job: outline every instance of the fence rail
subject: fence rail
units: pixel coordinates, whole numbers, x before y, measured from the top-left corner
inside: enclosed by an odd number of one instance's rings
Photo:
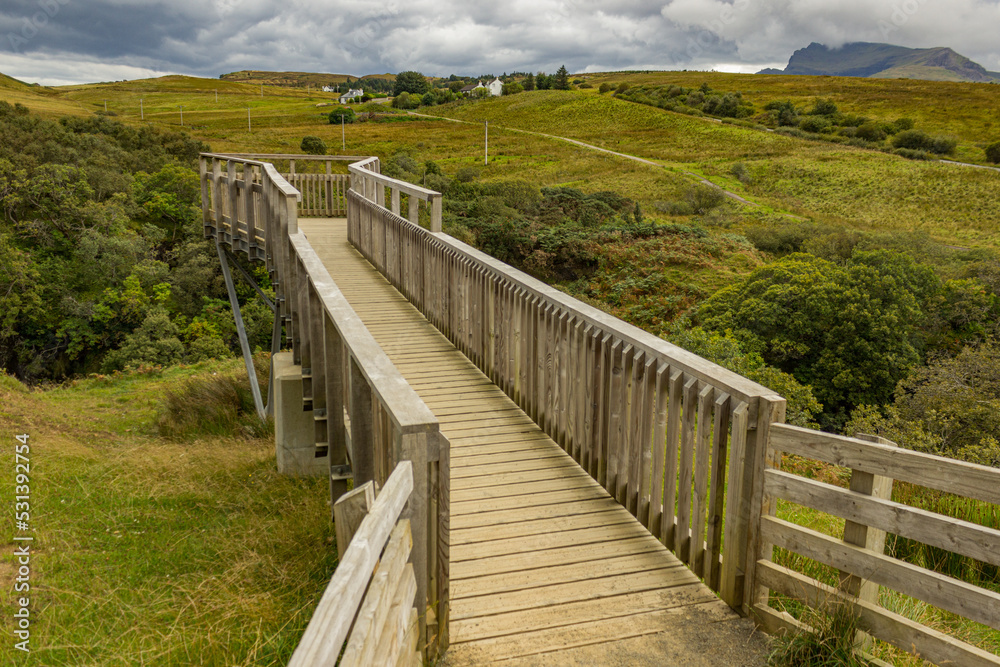
[[[1000,665],[1000,657],[880,607],[878,589],[879,585],[1000,631],[1000,593],[883,554],[882,537],[890,533],[1000,567],[1000,531],[892,501],[891,490],[893,479],[993,504],[1000,504],[1000,470],[898,448],[886,443],[832,435],[777,423],[771,427],[768,451],[775,462],[781,452],[852,469],[851,489],[803,478],[781,469],[779,464],[768,465],[761,480],[765,499],[783,499],[845,520],[844,540],[775,517],[772,503],[760,505],[761,539],[753,574],[754,588],[752,612],[769,630],[802,628],[797,622],[769,607],[769,589],[829,612],[833,605],[847,605],[858,617],[861,628],[873,636],[939,664]],[[781,547],[841,571],[841,582],[837,589],[771,562],[773,547]],[[872,494],[870,480],[880,477],[888,481],[885,491]],[[852,539],[847,533],[858,528],[875,533],[877,538]],[[871,586],[867,597],[860,589]]]
[[[349,241],[440,330],[620,502],[735,608],[743,603],[747,540],[754,538],[754,527],[748,524],[754,470],[763,467],[758,446],[772,421],[783,421],[784,399],[763,387],[580,302],[444,234],[433,233],[387,209],[356,177],[348,197]],[[404,188],[381,177],[379,186]]]
[[[368,665],[422,665],[418,649],[419,611],[414,605],[416,582],[413,565],[407,562],[413,543],[409,521],[401,516],[405,505],[412,497],[414,479],[412,462],[404,461],[397,465],[370,508],[362,506],[359,511],[363,516],[357,531],[349,541],[340,542],[338,524],[338,547],[341,551],[339,563],[289,663],[289,667],[323,667],[338,664],[342,667],[364,667]],[[371,493],[371,482],[366,489],[357,489]]]
[[[414,543],[410,559],[415,569],[422,644],[430,655],[447,647],[449,483],[449,445],[436,418],[388,359],[353,310],[297,225],[299,194],[270,163],[227,156],[203,155],[201,173],[206,235],[247,254],[252,259],[266,261],[276,293],[277,315],[283,321],[287,340],[291,342],[294,363],[302,366],[303,408],[313,410],[317,453],[329,456],[331,496],[333,502],[347,490],[347,480],[353,477],[356,486],[371,480],[384,485],[395,466],[404,459],[414,462],[414,491],[404,515],[410,520]],[[223,163],[228,176],[222,178]]]

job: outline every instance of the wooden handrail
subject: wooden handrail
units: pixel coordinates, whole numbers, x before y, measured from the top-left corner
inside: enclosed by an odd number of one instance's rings
[[[401,207],[401,194],[408,195],[408,205],[407,218],[414,224],[419,224],[419,211],[418,206],[420,201],[426,202],[431,207],[429,226],[430,232],[442,232],[442,194],[398,179],[385,176],[372,169],[368,161],[349,165],[348,170],[355,178],[352,182],[352,189],[363,197],[378,205],[385,205],[385,188],[390,190],[390,209],[395,215],[400,215]]]
[[[881,540],[863,542],[847,534],[852,527],[881,534],[890,533],[1000,567],[1000,530],[953,518],[891,500],[892,478],[994,505],[1000,500],[1000,470],[905,449],[887,443],[823,433],[784,424],[772,424],[767,448],[768,462],[758,483],[760,499],[783,499],[846,521],[843,540],[776,517],[773,502],[761,502],[753,507],[752,523],[760,526],[758,540],[748,546],[747,610],[767,631],[803,631],[802,623],[769,607],[769,591],[777,591],[830,614],[833,606],[845,606],[857,616],[861,631],[938,664],[1000,665],[1000,657],[880,607],[878,589],[880,585],[962,617],[1000,630],[1000,594],[990,589],[956,579],[882,553]],[[852,482],[850,490],[781,470],[782,452],[852,469]],[[841,584],[836,590],[808,576],[771,563],[774,547],[781,547],[841,571]],[[863,480],[883,475],[888,485],[877,495],[868,494],[869,484],[854,484],[859,475]]]
[[[391,210],[378,200],[381,187],[410,188],[390,179],[368,177],[378,188],[358,184],[361,176],[352,165],[353,187],[348,196],[348,230],[350,242],[412,302],[419,310],[641,522],[734,607],[742,607],[748,540],[755,539],[756,526],[750,525],[750,504],[758,488],[753,479],[762,468],[763,445],[770,423],[784,419],[784,399],[772,391],[577,300],[445,234],[429,231]]]
[[[411,460],[415,468],[414,489],[404,515],[411,520],[414,544],[410,559],[416,572],[418,608],[427,612],[420,615],[421,645],[427,647],[429,657],[447,647],[438,639],[447,637],[446,628],[437,625],[447,623],[449,445],[435,416],[390,362],[335,283],[297,224],[300,194],[270,162],[215,154],[201,155],[203,214],[206,236],[267,265],[276,292],[277,316],[283,321],[295,364],[302,366],[303,408],[313,412],[318,455],[327,454],[331,469],[331,501],[346,491],[347,480],[352,476],[356,485],[369,481],[384,484],[397,462]],[[365,159],[367,166],[378,169],[378,159]]]
[[[388,615],[392,599],[380,600],[377,592],[367,591],[377,565],[384,576],[390,567],[394,570],[402,569],[399,557],[405,562],[406,554],[388,555],[394,548],[389,534],[397,533],[399,546],[408,550],[409,526],[402,517],[404,506],[411,498],[414,487],[413,465],[408,461],[403,461],[396,466],[348,545],[337,545],[341,551],[338,565],[289,663],[289,667],[321,667],[335,664],[346,642],[350,644],[348,653],[356,643],[364,644],[366,639],[372,640],[370,646],[379,642],[379,636],[359,638],[357,628],[348,636],[363,605],[382,608],[383,622],[374,632],[378,632],[385,623],[383,615]],[[412,603],[412,598],[402,601],[408,611]],[[351,661],[349,656],[345,656],[344,665]]]

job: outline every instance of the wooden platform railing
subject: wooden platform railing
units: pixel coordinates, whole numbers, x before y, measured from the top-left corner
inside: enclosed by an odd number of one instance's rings
[[[404,515],[410,519],[415,544],[410,558],[416,571],[418,608],[426,610],[420,617],[422,644],[431,656],[447,647],[449,566],[448,535],[449,446],[436,418],[388,359],[346,300],[297,225],[298,193],[270,163],[226,156],[202,155],[202,191],[206,234],[257,260],[265,259],[275,288],[278,313],[292,347],[294,362],[303,368],[303,409],[313,410],[318,455],[329,455],[331,497],[333,501],[346,491],[348,478],[358,485],[371,480],[383,485],[396,465],[405,459],[414,462],[414,490]],[[214,162],[211,175],[205,167],[209,158]],[[225,162],[227,177],[218,176]]]
[[[413,543],[409,521],[401,516],[406,503],[412,499],[414,477],[411,462],[403,461],[397,465],[376,498],[371,481],[351,492],[352,498],[343,497],[338,502],[338,511],[345,501],[357,500],[350,512],[338,513],[338,537],[339,563],[289,663],[289,667],[326,667],[338,664],[342,667],[366,667],[370,665],[401,666],[418,666],[424,663],[418,650],[419,614],[415,606],[416,580],[412,563],[407,563]],[[352,534],[341,539],[341,523],[360,522]]]
[[[899,448],[888,444],[838,436],[776,423],[770,429],[768,464],[764,472],[762,503],[755,507],[754,522],[762,526],[748,583],[753,589],[748,601],[752,614],[769,632],[803,629],[795,619],[768,606],[770,590],[828,612],[843,604],[857,616],[859,627],[871,635],[937,664],[1000,666],[1000,657],[885,609],[879,603],[879,585],[1000,631],[1000,593],[905,562],[882,553],[881,538],[888,532],[1000,568],[1000,531],[890,500],[893,479],[987,503],[1000,504],[1000,470]],[[775,517],[774,500],[781,498],[846,520],[844,539],[829,536]],[[851,489],[845,489],[781,470],[781,452],[852,469]],[[841,584],[837,589],[772,562],[773,547],[780,547],[841,571]],[[886,483],[880,493],[876,491],[880,477]]]
[[[432,322],[597,480],[732,606],[742,607],[748,546],[758,539],[748,511],[760,489],[752,480],[763,473],[764,445],[770,423],[783,421],[785,400],[772,391],[589,306],[444,234],[435,234],[390,211],[354,178],[348,197],[349,241]],[[378,184],[404,189],[382,177]]]
[[[389,193],[389,208],[395,215],[401,215],[402,194],[407,196],[407,219],[414,224],[420,224],[420,202],[425,202],[425,206],[428,210],[428,227],[431,232],[442,232],[442,194],[407,182],[381,175],[376,167],[373,171],[371,160],[377,165],[377,158],[370,158],[349,166],[349,170],[353,178],[351,186],[365,198],[381,206],[385,206],[387,189]]]
[[[344,217],[346,213],[346,192],[350,185],[349,173],[333,173],[333,163],[350,163],[369,159],[356,156],[329,156],[278,154],[274,155],[256,154],[230,154],[222,155],[204,154],[203,177],[211,171],[213,177],[224,181],[229,179],[228,164],[232,159],[236,179],[241,182],[248,179],[255,184],[261,184],[260,163],[267,162],[274,165],[283,178],[299,192],[299,214],[303,216],[320,217]],[[245,174],[241,166],[248,164],[252,166]],[[306,170],[296,170],[304,164]],[[319,169],[312,169],[313,164]],[[245,188],[244,184],[236,187]]]

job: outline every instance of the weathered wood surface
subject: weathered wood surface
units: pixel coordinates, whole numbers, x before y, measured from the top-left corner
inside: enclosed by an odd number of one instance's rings
[[[362,602],[372,573],[413,489],[413,467],[406,461],[394,471],[352,540],[351,547],[341,554],[341,559],[289,663],[290,667],[311,667],[335,663]],[[408,524],[404,538],[409,539]]]
[[[593,476],[615,499],[695,570],[716,592],[726,590],[731,607],[741,604],[740,586],[726,577],[741,577],[749,553],[744,549],[722,549],[722,520],[731,494],[726,494],[724,474],[734,406],[745,405],[749,415],[741,441],[754,448],[752,457],[739,459],[753,468],[759,464],[754,431],[766,432],[768,424],[760,416],[761,406],[767,406],[766,419],[778,416],[785,400],[765,388],[582,303],[443,234],[433,234],[379,205],[369,185],[378,179],[351,166],[359,181],[349,194],[348,235],[353,246],[432,323],[548,435]],[[732,516],[740,525],[733,533],[743,542],[752,531],[746,525],[749,509]],[[735,504],[747,509],[757,488],[748,483],[738,487],[747,495],[732,498]],[[736,561],[720,567],[720,558]]]
[[[553,633],[588,632],[588,643],[611,642],[669,632],[692,614],[711,609],[719,620],[735,621],[736,616],[720,601],[590,475],[434,327],[346,243],[346,229],[329,220],[299,220],[300,226],[326,265],[334,268],[337,285],[393,362],[439,420],[451,444],[450,542],[451,546],[450,585],[451,610],[449,664],[539,656],[555,649]],[[553,406],[562,403],[565,432],[573,420],[560,383],[551,384]],[[455,318],[455,325],[475,337],[474,318],[468,314]],[[570,336],[570,323],[552,320],[552,336]],[[625,477],[636,464],[630,450],[622,450]],[[537,383],[524,385],[547,396],[550,388]],[[505,372],[514,383],[520,370],[516,363]],[[478,308],[489,311],[481,295]]]

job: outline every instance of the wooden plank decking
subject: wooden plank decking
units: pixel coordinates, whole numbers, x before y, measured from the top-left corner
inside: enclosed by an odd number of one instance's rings
[[[762,640],[751,636],[751,626],[723,603],[559,447],[348,244],[345,221],[338,219],[299,219],[299,225],[341,289],[376,340],[441,422],[441,428],[451,443],[451,644],[445,663],[452,665],[483,664],[499,661],[535,664],[761,665]]]

